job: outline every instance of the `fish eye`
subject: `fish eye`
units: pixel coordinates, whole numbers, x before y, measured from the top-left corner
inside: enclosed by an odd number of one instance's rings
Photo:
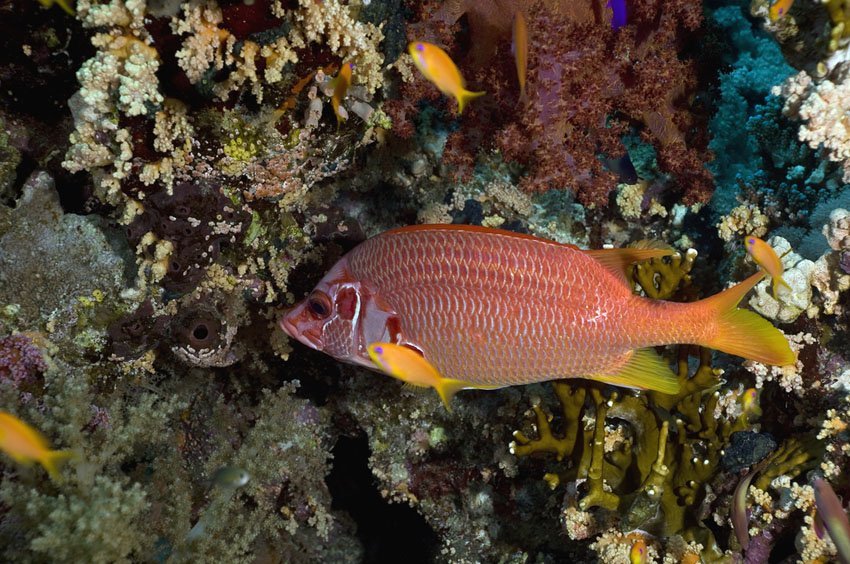
[[[424,51],[424,45],[421,43],[417,43],[416,45],[416,49],[421,52]]]
[[[753,245],[755,244],[755,239],[751,238],[749,239],[748,240],[748,244]]]
[[[315,291],[308,296],[307,306],[309,310],[313,315],[315,317],[319,319],[323,319],[329,316],[331,312],[331,305],[330,298],[323,292]]]

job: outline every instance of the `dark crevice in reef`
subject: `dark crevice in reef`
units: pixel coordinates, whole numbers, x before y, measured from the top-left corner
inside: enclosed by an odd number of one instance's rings
[[[332,509],[347,511],[357,525],[357,535],[364,548],[363,563],[374,564],[389,562],[425,563],[434,561],[438,545],[437,536],[415,509],[403,504],[390,503],[381,496],[368,466],[369,450],[365,433],[354,437],[340,437],[333,449],[333,468],[326,480],[333,498]]]

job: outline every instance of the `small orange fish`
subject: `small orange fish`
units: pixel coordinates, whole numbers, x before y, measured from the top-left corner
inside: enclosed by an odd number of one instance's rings
[[[29,464],[33,462],[38,462],[43,466],[53,480],[59,480],[59,475],[56,463],[71,456],[71,451],[59,451],[51,450],[46,439],[41,433],[13,415],[6,412],[0,411],[0,449],[17,462],[23,464]]]
[[[633,543],[629,554],[630,564],[645,564],[648,562],[647,547],[645,540],[642,538],[638,538]]]
[[[334,90],[331,99],[331,103],[336,116],[339,128],[341,123],[347,119],[347,113],[341,113],[340,109],[342,100],[345,98],[347,91],[351,85],[352,71],[355,66],[351,63],[344,63],[341,68],[337,76],[333,79],[332,84]]]
[[[759,390],[755,388],[749,388],[744,391],[741,398],[741,403],[743,412],[748,418],[755,418],[762,415],[762,411],[759,405]]]
[[[442,92],[447,95],[455,97],[458,103],[458,114],[462,113],[464,107],[470,100],[482,96],[485,92],[473,92],[465,89],[465,82],[457,67],[445,51],[436,45],[424,42],[411,42],[408,47],[409,52],[420,72]]]
[[[512,46],[515,59],[518,80],[520,87],[520,99],[524,101],[526,97],[525,93],[527,74],[528,40],[528,34],[526,21],[521,10],[517,10],[515,14],[513,28],[513,39]]]
[[[791,291],[790,286],[782,279],[783,267],[781,260],[772,247],[760,238],[752,236],[745,237],[745,246],[748,253],[761,268],[770,275],[773,281],[773,296],[776,297],[777,287],[782,286]]]
[[[781,18],[785,16],[791,8],[793,4],[794,0],[777,0],[769,7],[769,17],[771,21],[776,21]]]
[[[370,357],[377,367],[387,374],[413,386],[422,387],[432,387],[437,391],[447,410],[451,411],[450,401],[456,392],[472,385],[467,382],[443,377],[432,364],[427,361],[421,354],[409,347],[385,342],[370,344],[367,350]]]

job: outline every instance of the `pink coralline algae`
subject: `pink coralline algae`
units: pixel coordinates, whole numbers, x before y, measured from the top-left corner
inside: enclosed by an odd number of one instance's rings
[[[30,379],[46,370],[47,366],[39,350],[28,337],[19,334],[0,338],[0,382],[11,381],[17,384]]]

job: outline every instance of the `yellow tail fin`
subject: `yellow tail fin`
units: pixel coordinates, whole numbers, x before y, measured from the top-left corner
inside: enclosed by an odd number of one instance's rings
[[[764,272],[760,271],[738,284],[716,295],[703,300],[697,304],[714,309],[718,317],[718,328],[714,337],[703,343],[704,346],[766,364],[783,366],[796,363],[796,355],[791,349],[786,337],[767,320],[754,312],[736,307],[743,298],[764,276]]]
[[[462,114],[464,108],[467,103],[471,100],[484,95],[487,93],[483,91],[479,92],[474,92],[463,89],[461,89],[456,96],[458,104],[458,114]]]
[[[56,481],[60,481],[60,475],[58,470],[57,463],[68,459],[73,455],[72,451],[50,451],[45,454],[43,458],[39,461],[49,475],[52,480]]]

